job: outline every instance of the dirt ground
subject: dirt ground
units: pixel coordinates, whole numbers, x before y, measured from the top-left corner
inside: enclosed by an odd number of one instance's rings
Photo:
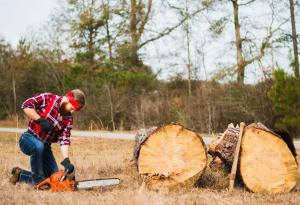
[[[61,205],[68,204],[128,204],[132,205],[137,204],[210,204],[279,204],[300,204],[300,185],[298,184],[295,190],[290,193],[286,194],[269,195],[252,193],[240,186],[231,194],[227,192],[228,181],[228,177],[222,173],[218,172],[214,172],[208,168],[203,177],[199,180],[198,187],[190,188],[184,188],[174,191],[161,190],[157,191],[144,190],[139,192],[141,182],[131,159],[134,142],[125,140],[117,140],[90,138],[72,138],[71,153],[70,157],[76,168],[76,179],[79,180],[106,177],[117,177],[121,179],[121,184],[110,188],[85,191],[58,193],[52,193],[48,191],[36,191],[30,186],[23,184],[11,185],[8,180],[10,176],[10,171],[13,166],[19,166],[29,170],[29,158],[20,152],[17,142],[19,135],[4,133],[0,133],[0,205],[13,204],[57,204]],[[62,161],[58,144],[52,144],[53,150],[58,162]]]

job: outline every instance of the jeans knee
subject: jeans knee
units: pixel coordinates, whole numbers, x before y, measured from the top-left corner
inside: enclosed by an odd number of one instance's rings
[[[33,154],[34,150],[34,145],[28,140],[27,136],[22,136],[19,141],[19,146],[21,150],[24,154],[29,155],[29,156]]]
[[[36,143],[35,145],[34,154],[40,155],[41,154],[44,152],[44,145],[41,141],[41,143]]]

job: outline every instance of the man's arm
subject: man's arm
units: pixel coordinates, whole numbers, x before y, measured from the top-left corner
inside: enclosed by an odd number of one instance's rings
[[[62,145],[60,146],[62,157],[63,155],[63,159],[68,158],[68,155],[69,145]]]
[[[70,118],[68,125],[65,127],[63,131],[60,135],[58,139],[59,139],[60,143],[61,154],[62,154],[64,160],[60,163],[64,166],[65,169],[65,172],[72,173],[74,170],[74,165],[70,162],[69,155],[68,151],[69,151],[70,142],[71,130],[73,126],[73,118]]]
[[[24,108],[23,110],[27,117],[28,117],[33,120],[39,120],[37,119],[41,118],[39,114],[38,116],[38,114],[35,110],[34,108]]]
[[[61,163],[64,167],[65,171],[65,173],[69,174],[73,172],[74,170],[74,166],[71,162],[68,156],[68,153],[69,145],[61,145],[61,152],[64,159]]]
[[[23,103],[21,107],[23,110],[26,116],[33,120],[35,123],[39,124],[43,132],[48,133],[53,129],[53,125],[44,118],[42,117],[44,116],[40,116],[36,110],[38,108],[43,107],[41,106],[45,107],[49,101],[49,99],[53,98],[54,95],[49,93],[41,93],[43,94],[36,95],[33,97],[29,98],[24,102]]]

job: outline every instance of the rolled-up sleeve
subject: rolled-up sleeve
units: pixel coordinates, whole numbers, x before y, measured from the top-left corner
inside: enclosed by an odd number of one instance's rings
[[[58,140],[61,146],[62,145],[70,145],[71,129],[72,131],[73,125],[73,121],[72,117],[69,121],[68,125],[64,128],[61,134],[59,135]]]

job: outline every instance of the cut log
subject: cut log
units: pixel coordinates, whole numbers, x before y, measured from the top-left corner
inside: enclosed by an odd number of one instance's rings
[[[156,129],[148,130],[140,130],[136,137],[136,144],[134,152],[134,156],[136,160],[139,173],[148,187],[155,189],[162,187],[170,188],[179,185],[189,186],[195,183],[203,173],[207,165],[207,154],[205,145],[201,137],[195,132],[185,128],[181,125],[175,123],[163,126]]]
[[[268,129],[267,127],[260,123],[253,123],[245,128],[243,138],[241,144],[241,150],[239,160],[239,173],[244,183],[249,190],[256,192],[279,193],[291,191],[296,185],[298,178],[297,162],[295,157],[294,146],[291,140],[285,140],[286,136],[282,138],[276,133]],[[211,155],[220,157],[223,162],[228,165],[232,165],[232,161],[234,156],[234,149],[236,146],[239,132],[239,128],[233,128],[233,125],[229,125],[227,130],[222,134],[220,138],[209,147],[209,152]],[[231,130],[231,134],[228,136],[229,130]]]
[[[245,184],[251,191],[256,192],[279,193],[291,191],[296,185],[298,178],[297,162],[287,144],[277,135],[259,124],[252,124],[246,128],[242,141],[241,147],[240,166],[240,173]]]

